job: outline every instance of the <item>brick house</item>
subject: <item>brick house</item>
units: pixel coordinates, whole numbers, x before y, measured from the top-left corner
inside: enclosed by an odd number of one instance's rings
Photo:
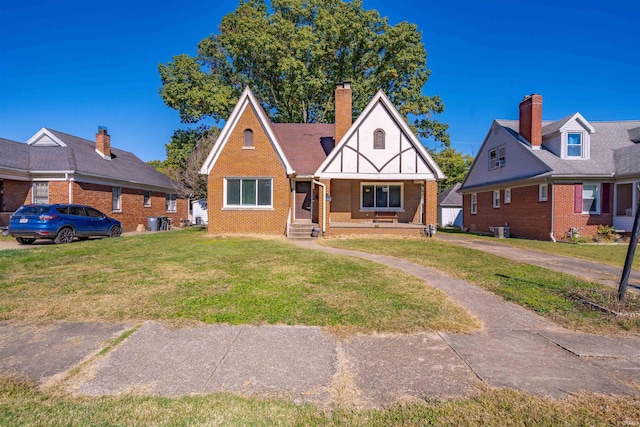
[[[90,205],[122,222],[124,231],[134,231],[140,223],[146,227],[148,216],[167,216],[177,224],[188,217],[188,201],[178,196],[170,179],[143,162],[132,153],[112,147],[106,128],[100,127],[94,142],[46,128],[41,129],[24,144],[0,138],[0,226],[7,226],[10,215],[22,205],[30,203],[74,203]]]
[[[336,124],[308,124],[272,123],[249,88],[245,89],[199,173],[208,175],[208,228],[210,233],[256,233],[293,235],[294,231],[307,236],[314,227],[324,234],[369,233],[394,233],[417,234],[428,224],[436,222],[437,183],[444,175],[385,94],[380,90],[353,123],[352,120],[352,90],[348,81],[336,86]]]
[[[596,235],[598,225],[611,226],[620,233],[631,231],[639,194],[636,184],[640,175],[640,120],[624,121],[590,122],[578,112],[556,121],[542,121],[542,97],[535,94],[524,98],[519,107],[519,121],[495,119],[460,189],[463,196],[463,226],[471,231],[490,232],[492,227],[508,225],[511,236],[542,240],[562,240],[578,234],[587,237]]]

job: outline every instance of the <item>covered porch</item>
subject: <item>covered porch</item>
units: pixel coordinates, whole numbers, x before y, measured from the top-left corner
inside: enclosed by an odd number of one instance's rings
[[[637,180],[622,182],[615,183],[613,227],[616,231],[620,232],[631,233],[633,226],[640,195],[639,185]]]

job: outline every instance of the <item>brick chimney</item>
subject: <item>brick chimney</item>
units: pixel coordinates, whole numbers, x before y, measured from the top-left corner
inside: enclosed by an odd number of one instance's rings
[[[336,143],[344,136],[352,124],[352,92],[349,81],[336,83],[335,96],[335,139]]]
[[[110,137],[107,132],[107,128],[103,126],[98,126],[98,132],[96,135],[96,151],[104,157],[107,158],[111,158]]]
[[[542,96],[537,94],[534,94],[524,97],[519,106],[519,132],[521,136],[531,143],[532,148],[540,148],[542,144]]]

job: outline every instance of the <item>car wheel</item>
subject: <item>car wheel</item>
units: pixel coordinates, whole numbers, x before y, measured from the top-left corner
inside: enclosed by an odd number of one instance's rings
[[[36,239],[34,238],[28,238],[16,237],[16,241],[20,244],[25,245],[29,245],[34,243]]]
[[[122,231],[121,227],[117,225],[115,225],[110,229],[109,236],[113,238],[118,237],[121,235]]]
[[[56,244],[70,243],[73,239],[74,235],[72,229],[68,228],[62,228],[58,233],[54,240]]]

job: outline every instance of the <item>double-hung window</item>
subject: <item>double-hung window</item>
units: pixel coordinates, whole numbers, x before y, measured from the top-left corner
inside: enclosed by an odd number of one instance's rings
[[[599,214],[599,184],[586,184],[582,186],[582,213]]]
[[[477,214],[477,194],[475,193],[470,195],[470,213],[473,214]]]
[[[166,196],[166,211],[169,212],[176,212],[176,194],[167,193]]]
[[[493,208],[499,208],[500,206],[500,190],[494,190],[493,193]]]
[[[511,202],[511,190],[512,189],[508,188],[504,190],[504,204],[510,204]]]
[[[503,145],[492,149],[489,152],[489,169],[491,170],[504,167],[505,165],[505,146]]]
[[[32,189],[32,199],[33,203],[40,204],[49,204],[49,182],[33,182]]]
[[[144,206],[147,207],[151,206],[151,191],[145,191],[144,194]]]
[[[272,197],[272,178],[225,178],[225,207],[240,208],[269,208],[273,206]]]
[[[582,134],[580,133],[567,133],[567,157],[579,158],[583,158],[583,153]]]
[[[366,183],[361,185],[361,208],[365,210],[370,209],[402,209],[402,184],[382,184]]]
[[[122,191],[121,187],[112,187],[112,211],[116,211],[117,212],[121,211],[122,205],[121,201],[122,195]]]

